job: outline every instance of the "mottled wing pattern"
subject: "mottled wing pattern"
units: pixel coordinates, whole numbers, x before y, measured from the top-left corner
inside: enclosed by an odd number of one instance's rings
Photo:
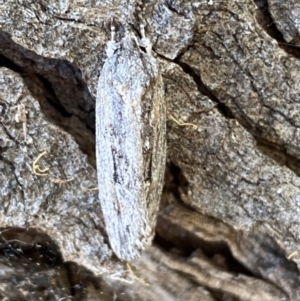
[[[129,260],[139,256],[144,248],[152,239],[162,187],[165,162],[165,109],[162,97],[163,93],[162,82],[158,69],[155,58],[140,49],[134,37],[127,36],[118,43],[114,52],[106,61],[99,77],[96,107],[96,151],[99,197],[111,248],[120,259]]]

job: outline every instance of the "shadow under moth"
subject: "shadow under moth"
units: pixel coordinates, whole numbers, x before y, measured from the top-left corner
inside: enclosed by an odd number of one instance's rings
[[[112,27],[112,37],[107,46],[107,58],[101,71],[98,83],[96,105],[96,155],[99,198],[104,218],[105,225],[111,247],[118,258],[128,261],[140,256],[145,247],[152,241],[162,191],[166,156],[166,114],[163,84],[156,59],[151,54],[151,46],[145,35],[143,26],[141,26],[141,40],[128,33],[118,42],[114,41],[115,32]]]

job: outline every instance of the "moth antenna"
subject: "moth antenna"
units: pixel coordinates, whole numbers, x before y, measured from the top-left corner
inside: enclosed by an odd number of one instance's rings
[[[139,44],[147,50],[145,51],[149,54],[151,54],[152,45],[151,44],[150,39],[146,38],[145,32],[145,28],[144,24],[140,24],[140,27],[141,39]]]
[[[140,26],[141,35],[142,39],[146,39],[145,32],[145,27],[142,23]]]
[[[115,37],[116,33],[115,31],[115,27],[113,23],[113,17],[111,20],[111,29],[110,27],[111,33],[111,37],[109,41],[107,43],[106,49],[106,53],[108,57],[112,56],[117,48],[117,45],[115,41]]]
[[[111,41],[114,41],[115,39],[115,27],[113,23],[113,21],[111,18]]]

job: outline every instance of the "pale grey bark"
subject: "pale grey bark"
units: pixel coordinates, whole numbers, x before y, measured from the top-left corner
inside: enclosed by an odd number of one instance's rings
[[[275,40],[276,33],[269,35],[272,28],[266,20],[273,21],[287,43],[298,43],[297,17],[293,17],[296,2],[289,5],[273,1],[256,1],[260,8],[252,1],[218,0],[202,1],[125,1],[35,1],[0,0],[0,49],[2,65],[0,72],[0,216],[3,282],[0,286],[0,293],[13,301],[4,284],[18,276],[23,282],[22,292],[33,291],[31,284],[32,270],[19,268],[33,248],[40,245],[61,259],[53,262],[54,271],[63,270],[61,284],[57,284],[54,298],[71,296],[78,300],[228,300],[299,300],[300,189],[299,170],[300,117],[299,94],[299,59]],[[116,24],[117,41],[128,31],[138,35],[140,23],[144,23],[158,60],[164,83],[167,116],[168,168],[157,228],[157,241],[137,260],[132,262],[133,274],[125,265],[114,258],[106,237],[100,205],[97,199],[96,178],[93,128],[97,81],[106,58],[105,46],[109,38],[111,17]],[[33,175],[33,161],[45,150],[47,154],[37,163],[41,169],[50,167],[45,176]],[[54,275],[47,262],[40,269],[48,280]],[[18,118],[18,108],[27,110],[26,120]],[[48,286],[43,292],[45,296],[52,289]],[[36,264],[40,260],[38,256],[31,256]],[[13,253],[14,267],[9,266]],[[22,253],[16,257],[15,249]],[[64,292],[57,289],[65,285]],[[75,262],[66,266],[65,261]]]

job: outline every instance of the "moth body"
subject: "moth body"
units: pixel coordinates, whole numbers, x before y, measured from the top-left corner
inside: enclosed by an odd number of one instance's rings
[[[163,97],[163,84],[156,60],[149,52],[149,48],[140,48],[137,38],[128,34],[119,42],[110,41],[108,49],[108,57],[101,71],[98,83],[96,106],[96,154],[99,197],[110,244],[115,254],[121,259],[128,261],[139,256],[146,245],[152,241],[162,189],[165,166],[166,150],[166,118],[165,105]]]

